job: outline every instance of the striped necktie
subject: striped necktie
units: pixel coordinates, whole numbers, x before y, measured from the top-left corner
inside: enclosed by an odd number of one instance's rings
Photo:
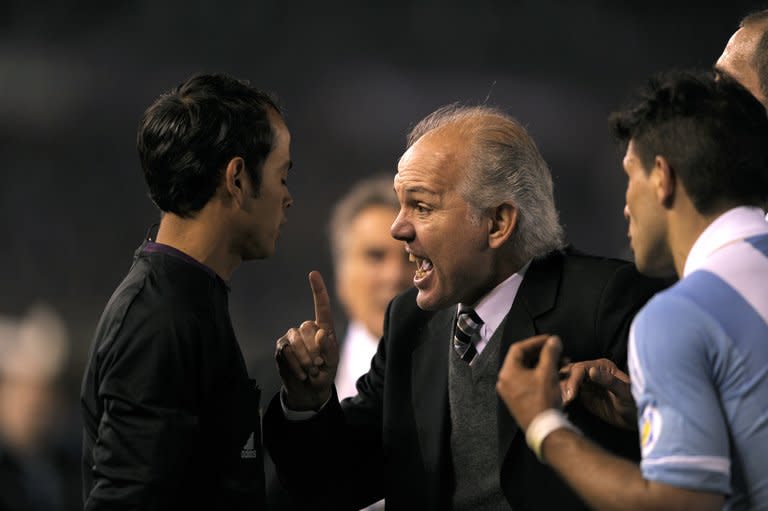
[[[457,315],[456,324],[454,334],[453,345],[460,358],[469,364],[473,359],[477,353],[473,339],[479,336],[479,332],[483,322],[473,309],[469,308],[462,308]]]

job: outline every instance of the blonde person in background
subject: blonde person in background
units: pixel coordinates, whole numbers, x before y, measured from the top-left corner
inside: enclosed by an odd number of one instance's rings
[[[60,392],[62,375],[68,358],[70,343],[66,327],[60,315],[49,307],[41,304],[33,307],[22,317],[0,316],[0,511],[68,511],[81,508],[77,482],[79,478],[72,478],[72,473],[77,474],[78,463],[77,452],[69,449],[61,434],[66,428],[63,422],[67,411]]]
[[[335,382],[340,399],[357,395],[355,384],[358,378],[367,372],[383,332],[384,315],[389,301],[395,296],[410,287],[413,271],[402,241],[395,240],[389,232],[399,210],[399,204],[393,189],[392,178],[388,175],[369,178],[357,183],[344,195],[334,208],[330,223],[331,248],[336,280],[337,297],[344,309],[348,324],[342,347],[339,366]]]

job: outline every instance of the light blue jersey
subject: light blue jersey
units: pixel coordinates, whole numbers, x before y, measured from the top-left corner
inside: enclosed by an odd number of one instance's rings
[[[728,494],[726,509],[768,509],[768,225],[759,211],[752,208],[736,208],[721,216],[702,233],[689,254],[683,279],[674,286],[654,297],[635,318],[630,333],[629,362],[633,394],[637,403],[642,451],[641,468],[644,478],[679,487]]]

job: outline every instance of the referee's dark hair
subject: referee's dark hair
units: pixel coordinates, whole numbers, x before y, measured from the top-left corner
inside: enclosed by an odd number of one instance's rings
[[[173,213],[182,217],[192,217],[211,199],[220,183],[227,163],[234,157],[242,157],[255,190],[260,190],[262,164],[273,148],[274,133],[269,117],[269,109],[282,116],[274,99],[270,95],[224,74],[200,74],[190,78],[171,91],[159,97],[145,112],[140,123],[137,136],[137,147],[151,199],[161,211]]]
[[[724,211],[738,205],[764,206],[768,193],[768,117],[762,104],[748,91],[735,81],[709,73],[678,72],[659,74],[651,79],[635,104],[625,110],[613,113],[610,118],[610,126],[615,137],[625,146],[631,141],[647,173],[651,171],[656,156],[664,156],[675,174],[682,182],[688,195],[699,212],[706,215]]]

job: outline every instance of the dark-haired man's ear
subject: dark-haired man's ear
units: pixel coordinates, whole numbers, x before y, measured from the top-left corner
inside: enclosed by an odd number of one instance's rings
[[[671,208],[674,204],[676,188],[676,176],[674,171],[665,157],[657,155],[654,160],[654,167],[651,172],[651,177],[656,193],[657,198],[660,204],[666,208]]]
[[[228,195],[240,205],[247,194],[246,188],[246,171],[244,159],[240,157],[235,157],[227,163],[224,173],[224,187]]]
[[[516,227],[517,217],[517,208],[511,204],[507,203],[503,203],[491,210],[488,238],[490,248],[499,248],[507,241]]]

